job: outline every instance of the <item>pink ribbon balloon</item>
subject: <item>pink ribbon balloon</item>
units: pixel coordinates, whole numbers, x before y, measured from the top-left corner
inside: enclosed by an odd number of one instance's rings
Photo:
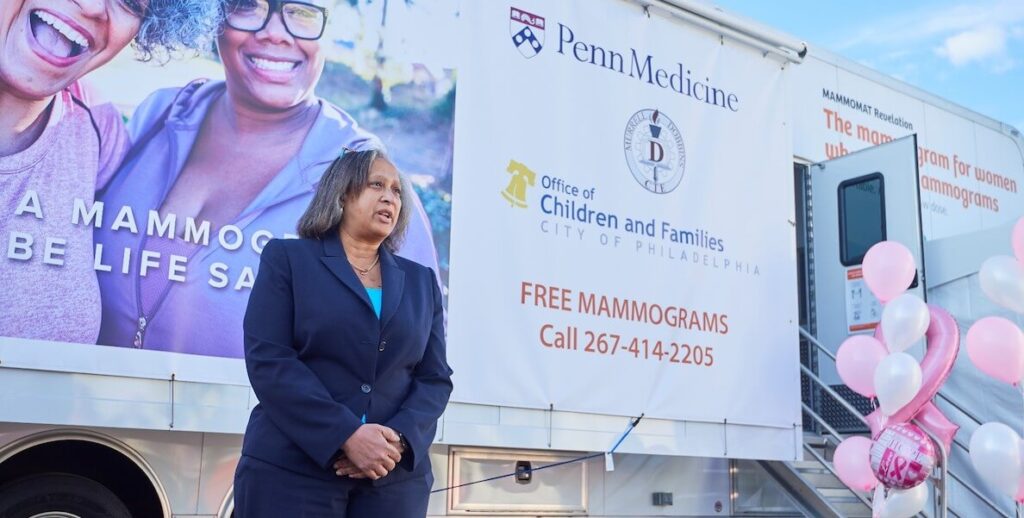
[[[947,311],[935,305],[929,305],[930,321],[926,336],[927,350],[921,365],[923,380],[921,388],[913,399],[888,418],[878,408],[866,418],[871,429],[872,437],[876,439],[887,426],[898,423],[908,422],[916,418],[924,428],[936,436],[948,453],[958,428],[931,402],[950,374],[959,350],[959,329],[957,323]],[[876,337],[885,343],[879,326],[876,330]]]
[[[940,440],[945,452],[949,453],[954,437],[960,427],[949,420],[945,415],[933,402],[929,401],[922,407],[914,417],[917,422],[924,429],[928,431]]]

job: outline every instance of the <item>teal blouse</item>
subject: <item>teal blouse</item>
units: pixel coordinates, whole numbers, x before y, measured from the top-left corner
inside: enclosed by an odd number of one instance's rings
[[[376,287],[378,288],[365,287],[366,290],[378,319],[380,318],[382,299],[382,288]]]

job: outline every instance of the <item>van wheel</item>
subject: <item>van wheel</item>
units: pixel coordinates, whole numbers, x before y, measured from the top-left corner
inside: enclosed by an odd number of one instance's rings
[[[117,496],[100,483],[84,477],[62,473],[46,473],[18,479],[0,487],[0,518],[131,518],[131,514]]]

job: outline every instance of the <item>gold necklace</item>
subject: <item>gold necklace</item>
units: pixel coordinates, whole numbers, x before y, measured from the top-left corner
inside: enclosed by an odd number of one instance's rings
[[[365,276],[376,266],[379,261],[379,254],[375,256],[375,257],[373,262],[366,268],[361,268],[350,262],[357,273],[361,276]]]

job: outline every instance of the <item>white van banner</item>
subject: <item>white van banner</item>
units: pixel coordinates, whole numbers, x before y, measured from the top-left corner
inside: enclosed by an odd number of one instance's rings
[[[610,414],[787,428],[800,424],[795,243],[791,182],[791,139],[786,107],[786,69],[780,62],[740,45],[723,45],[718,38],[651,11],[649,17],[636,4],[608,0],[599,7],[587,2],[477,2],[466,5],[467,62],[492,64],[487,67],[466,67],[459,77],[451,252],[449,357],[456,372],[454,401]]]

